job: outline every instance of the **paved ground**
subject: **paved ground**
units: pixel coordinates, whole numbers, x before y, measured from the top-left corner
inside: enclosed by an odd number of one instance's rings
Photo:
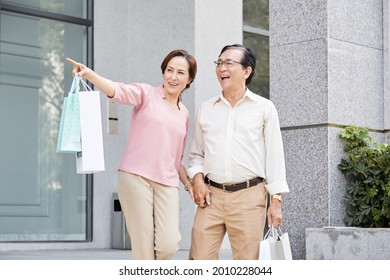
[[[0,260],[126,260],[131,259],[131,250],[102,249],[92,249],[90,250],[49,250],[17,251],[0,251]],[[172,258],[175,260],[188,260],[188,251],[186,250],[184,251],[178,251],[176,255]],[[220,255],[220,260],[231,260],[232,258],[230,250],[221,250]]]

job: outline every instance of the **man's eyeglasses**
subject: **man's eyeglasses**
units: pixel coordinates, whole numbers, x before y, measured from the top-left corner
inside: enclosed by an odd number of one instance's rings
[[[234,66],[236,64],[240,64],[242,63],[231,59],[228,59],[224,61],[222,60],[218,60],[213,62],[215,63],[217,68],[219,68],[223,66],[224,65],[228,68],[230,68]]]

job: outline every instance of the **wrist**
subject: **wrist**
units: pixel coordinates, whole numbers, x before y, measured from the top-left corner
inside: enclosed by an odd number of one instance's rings
[[[193,180],[194,184],[196,182],[197,184],[202,183],[204,183],[204,178],[203,173],[198,173],[194,175]]]
[[[184,186],[185,190],[188,191],[188,187],[192,185],[191,181],[188,181]]]
[[[273,194],[275,195],[271,195],[271,199],[274,200],[278,200],[281,204],[283,200],[282,198],[282,195],[280,194]]]

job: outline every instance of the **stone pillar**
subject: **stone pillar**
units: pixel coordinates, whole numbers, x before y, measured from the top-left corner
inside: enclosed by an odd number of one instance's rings
[[[365,1],[361,0],[315,0],[270,0],[270,97],[278,109],[283,133],[287,166],[288,181],[291,193],[285,196],[283,230],[289,232],[294,259],[305,259],[305,228],[321,228],[325,226],[343,226],[345,207],[343,200],[345,185],[343,175],[337,170],[337,165],[343,155],[342,146],[338,136],[340,129],[347,125],[368,126],[379,139],[385,139],[383,69],[383,5],[382,0]]]

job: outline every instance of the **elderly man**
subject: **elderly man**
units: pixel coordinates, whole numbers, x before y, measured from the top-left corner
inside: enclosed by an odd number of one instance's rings
[[[283,145],[277,112],[275,107],[271,101],[253,93],[247,87],[254,74],[256,58],[251,49],[238,44],[224,46],[216,63],[216,74],[222,89],[222,93],[202,103],[197,112],[194,132],[189,152],[189,164],[188,173],[193,182],[193,197],[198,206],[192,230],[192,240],[189,259],[206,260],[217,259],[223,239],[227,231],[234,259],[256,260],[259,256],[259,244],[263,237],[266,214],[270,225],[278,228],[282,221],[282,194],[290,191],[286,181]],[[267,192],[271,198],[267,214]]]

